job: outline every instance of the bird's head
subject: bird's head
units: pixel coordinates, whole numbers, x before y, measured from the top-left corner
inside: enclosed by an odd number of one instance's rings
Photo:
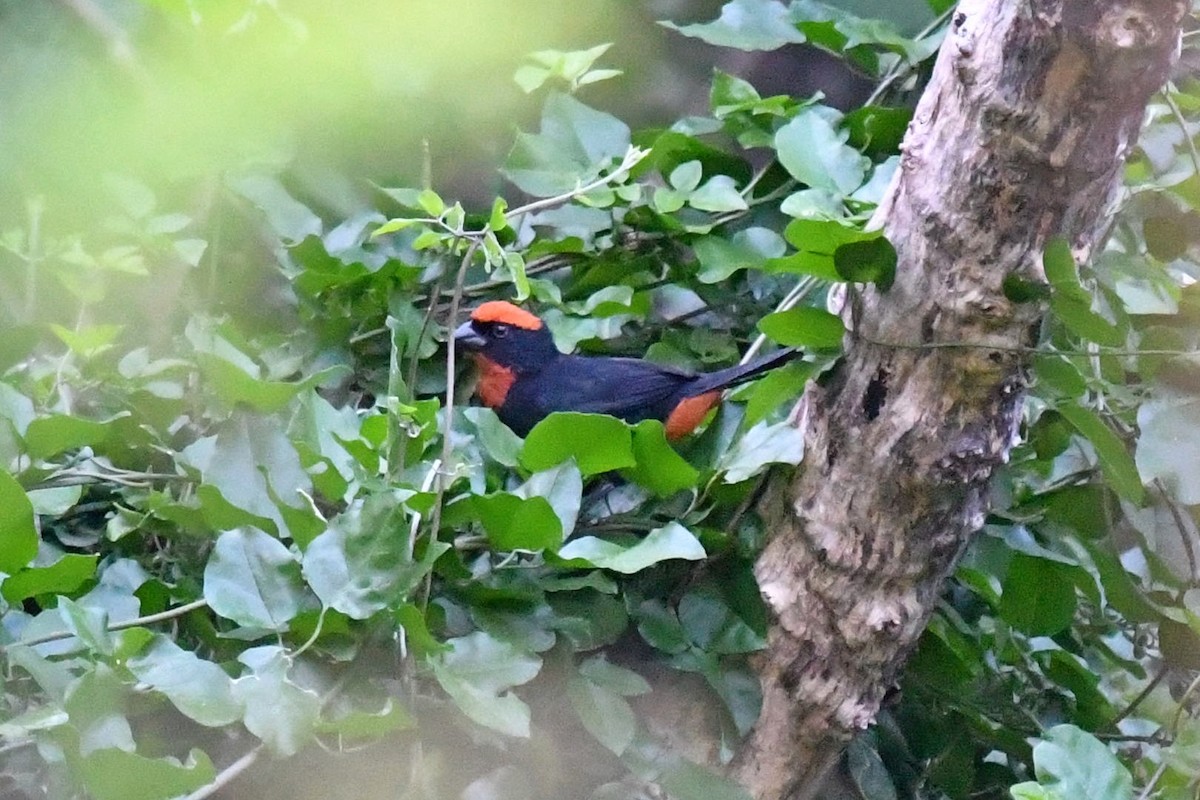
[[[538,370],[558,354],[551,333],[542,320],[533,314],[506,301],[490,301],[482,304],[473,310],[470,319],[455,330],[454,341],[456,346],[476,356],[504,368],[524,372]]]

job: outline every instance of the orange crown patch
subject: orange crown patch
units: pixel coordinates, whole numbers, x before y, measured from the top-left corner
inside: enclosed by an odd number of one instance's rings
[[[528,330],[537,330],[543,328],[543,322],[533,314],[506,301],[489,301],[478,306],[471,314],[471,319],[480,322],[492,322],[506,324]]]

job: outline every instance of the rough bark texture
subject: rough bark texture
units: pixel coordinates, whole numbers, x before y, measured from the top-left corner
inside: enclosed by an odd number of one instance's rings
[[[959,7],[905,141],[902,167],[879,214],[900,259],[896,282],[887,293],[870,288],[854,296],[844,315],[852,329],[844,362],[826,388],[809,390],[806,467],[790,486],[777,487],[764,504],[774,537],[756,566],[761,591],[773,615],[768,648],[758,663],[765,696],[761,718],[734,764],[735,775],[760,799],[814,796],[821,777],[849,737],[872,721],[934,608],[943,581],[984,516],[988,478],[1006,458],[1016,433],[1022,404],[1025,356],[1005,349],[1029,344],[1043,309],[1008,302],[1000,286],[1008,273],[1041,280],[1040,254],[1050,236],[1065,235],[1082,258],[1102,242],[1126,156],[1139,131],[1146,102],[1168,77],[1187,3],[1175,0],[964,0]],[[979,347],[920,349],[883,343],[973,343]]]

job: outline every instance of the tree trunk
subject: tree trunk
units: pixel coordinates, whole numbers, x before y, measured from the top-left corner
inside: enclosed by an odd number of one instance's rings
[[[868,287],[851,295],[843,314],[849,329],[846,356],[827,386],[807,393],[807,449],[803,470],[789,486],[776,486],[763,503],[773,538],[756,565],[759,586],[772,614],[768,647],[758,661],[764,696],[762,716],[734,763],[734,773],[758,799],[811,797],[848,738],[870,724],[927,622],[946,576],[985,516],[988,480],[1014,444],[1022,409],[1027,353],[1044,310],[1037,303],[1015,304],[1001,290],[1006,275],[1042,281],[1040,254],[1051,236],[1065,235],[1080,259],[1102,244],[1120,185],[1124,158],[1135,141],[1149,96],[1167,80],[1187,3],[1175,0],[966,0],[960,3],[904,143],[902,165],[877,216],[900,256],[896,282],[887,292]],[[962,342],[970,347],[913,347]]]

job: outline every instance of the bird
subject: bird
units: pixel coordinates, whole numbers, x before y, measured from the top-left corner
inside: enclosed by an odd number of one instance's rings
[[[719,402],[722,390],[752,379],[796,357],[801,351],[795,348],[784,349],[747,363],[708,373],[697,373],[636,358],[566,354],[559,351],[545,322],[536,315],[509,302],[496,300],[481,303],[453,334],[454,345],[471,356],[480,371],[476,393],[482,404],[494,410],[501,421],[522,438],[547,415],[562,411],[607,414],[633,424],[650,419],[662,420],[667,438],[676,441],[693,432]]]

